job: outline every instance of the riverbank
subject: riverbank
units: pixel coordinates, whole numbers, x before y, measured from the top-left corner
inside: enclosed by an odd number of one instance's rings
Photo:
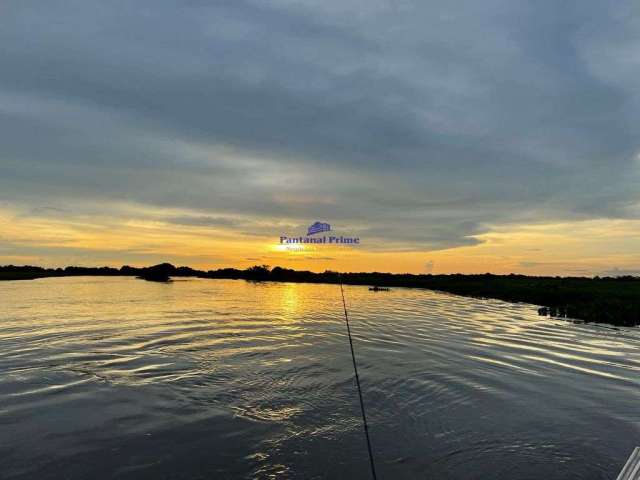
[[[430,289],[459,295],[527,303],[547,307],[546,314],[594,322],[608,323],[619,326],[640,326],[640,277],[607,277],[603,278],[569,277],[535,277],[520,275],[494,275],[490,274],[472,275],[453,274],[449,275],[429,275],[395,274],[374,272],[342,273],[328,271],[321,273],[294,270],[277,267],[270,269],[263,266],[256,266],[243,270],[232,268],[204,271],[164,264],[151,267],[140,268],[124,266],[119,269],[108,267],[93,268],[77,267],[68,267],[64,269],[47,269],[29,266],[10,266],[0,267],[0,280],[26,280],[46,277],[90,275],[109,276],[131,276],[142,277],[161,274],[173,277],[188,277],[242,279],[252,281],[263,281],[344,284],[359,285],[376,285],[382,287],[401,287]]]

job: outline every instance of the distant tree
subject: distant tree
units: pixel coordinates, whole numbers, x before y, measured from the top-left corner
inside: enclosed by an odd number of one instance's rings
[[[270,274],[269,265],[260,265],[262,266],[255,265],[245,270],[246,278],[252,280],[261,281],[269,279]]]

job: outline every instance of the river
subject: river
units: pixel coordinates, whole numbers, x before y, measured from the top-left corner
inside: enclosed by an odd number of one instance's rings
[[[120,277],[67,277],[0,282],[0,479],[234,479],[251,478],[306,479],[371,479],[338,285],[271,283],[184,278],[165,284]],[[538,317],[535,306],[461,297],[428,291],[398,288],[388,292],[371,292],[363,286],[344,287],[379,479],[613,479],[640,440],[640,329],[611,327]]]

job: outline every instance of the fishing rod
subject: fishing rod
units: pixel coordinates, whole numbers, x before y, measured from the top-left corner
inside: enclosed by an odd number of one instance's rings
[[[372,476],[373,480],[377,480],[374,460],[365,410],[361,387],[357,367],[350,327],[342,282],[340,278],[340,287],[344,312],[345,321],[348,335],[353,366],[358,393],[364,429],[368,451]]]

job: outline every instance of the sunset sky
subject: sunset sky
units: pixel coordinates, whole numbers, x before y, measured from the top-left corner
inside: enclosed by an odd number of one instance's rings
[[[631,1],[439,1],[374,0],[170,1],[4,0],[0,5],[0,264],[73,265],[147,265],[164,261],[206,269],[264,264],[321,271],[326,269],[426,273],[481,272],[567,275],[640,274],[640,3]],[[318,247],[292,252],[278,245],[280,235],[299,236],[315,221],[329,222],[337,234],[360,237],[360,247]]]

